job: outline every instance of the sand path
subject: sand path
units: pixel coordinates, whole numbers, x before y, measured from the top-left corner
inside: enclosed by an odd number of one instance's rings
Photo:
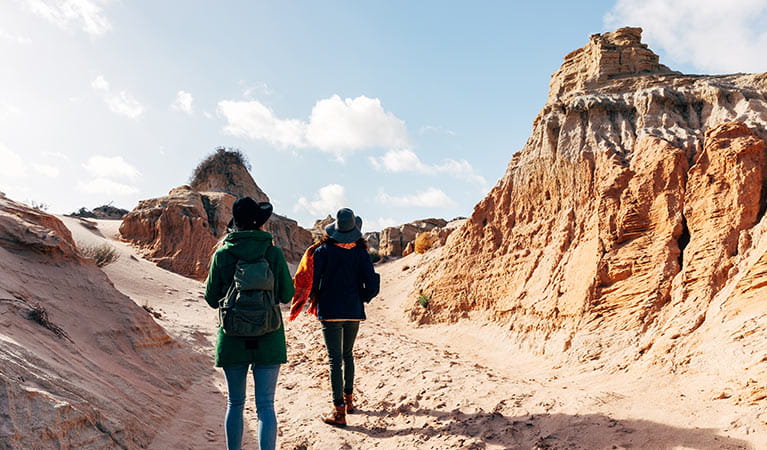
[[[368,320],[362,324],[356,347],[358,413],[349,416],[347,429],[335,429],[320,422],[318,415],[330,409],[330,393],[325,353],[318,321],[304,314],[286,326],[289,361],[281,370],[276,403],[279,425],[279,446],[285,449],[357,449],[378,448],[407,449],[484,448],[488,449],[527,448],[585,449],[606,448],[767,448],[767,416],[729,402],[711,400],[718,387],[705,377],[685,378],[646,373],[611,373],[551,366],[543,357],[514,352],[502,328],[470,323],[416,327],[406,320],[402,312],[417,272],[423,255],[414,255],[377,267],[383,279],[382,293],[368,307]],[[110,239],[123,256],[105,269],[117,288],[137,302],[161,314],[156,321],[192,350],[213,355],[215,316],[201,298],[202,284],[168,272],[138,257],[132,248],[114,240],[119,222],[100,221],[97,232],[84,229],[74,218],[64,220],[78,239]],[[159,426],[159,433],[151,448],[224,448],[222,421],[225,409],[223,372],[211,368],[210,381],[191,387],[183,397],[188,406]],[[256,422],[251,393],[246,412],[248,427],[244,448],[258,448],[254,441]]]

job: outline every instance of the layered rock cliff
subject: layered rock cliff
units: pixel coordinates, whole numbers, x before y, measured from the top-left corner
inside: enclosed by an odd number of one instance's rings
[[[173,340],[143,309],[117,290],[104,273],[92,262],[81,257],[69,231],[58,218],[13,201],[0,194],[0,359],[0,448],[17,449],[42,448],[146,448],[158,431],[156,425],[178,408],[178,396],[212,363]]]
[[[737,343],[739,365],[756,365],[756,342],[767,336],[757,324],[767,325],[767,305],[756,300],[767,295],[766,223],[764,216],[766,197],[765,140],[767,136],[767,74],[711,76],[685,75],[670,71],[640,40],[641,28],[625,28],[592,37],[586,46],[567,55],[561,68],[552,76],[548,100],[534,121],[532,135],[522,150],[514,154],[502,179],[477,206],[465,225],[450,236],[441,257],[425,269],[415,289],[431,296],[428,309],[413,307],[410,315],[421,323],[480,316],[506,324],[523,348],[571,360],[592,361],[603,358],[616,367],[652,354],[669,364],[689,364],[701,351],[703,330],[726,329],[739,336],[748,328],[750,338]]]
[[[190,186],[182,186],[171,190],[167,196],[141,201],[135,209],[124,217],[120,230],[122,238],[136,245],[146,258],[171,271],[197,279],[205,279],[210,260],[216,245],[226,234],[233,204],[237,197],[248,196],[258,201],[269,201],[268,197],[257,185],[248,171],[245,160],[239,152],[219,149],[197,167]],[[264,228],[274,236],[274,244],[282,248],[288,261],[296,263],[312,241],[312,234],[298,225],[296,221],[274,213]]]

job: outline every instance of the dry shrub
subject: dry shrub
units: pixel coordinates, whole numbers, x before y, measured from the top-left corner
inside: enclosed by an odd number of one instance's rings
[[[241,164],[250,171],[251,167],[245,155],[238,149],[222,147],[217,147],[213,153],[200,162],[194,170],[190,183],[193,188],[203,179],[213,173],[226,173],[226,169],[231,165],[236,164]]]
[[[57,337],[66,339],[71,341],[67,333],[60,327],[52,322],[51,321],[45,308],[39,304],[31,305],[31,308],[27,315],[28,319],[35,322],[54,333]]]
[[[422,232],[417,235],[415,242],[414,248],[416,253],[422,254],[431,249],[433,245],[437,242],[438,238],[437,236],[429,232]]]
[[[94,261],[98,267],[104,267],[118,260],[119,256],[116,249],[113,246],[106,242],[102,242],[97,244],[90,244],[78,243],[78,247],[82,256],[94,260]]]

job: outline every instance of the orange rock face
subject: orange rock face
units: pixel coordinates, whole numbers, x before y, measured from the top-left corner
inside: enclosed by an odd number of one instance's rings
[[[415,288],[431,296],[429,308],[412,308],[411,317],[420,322],[452,320],[477,315],[505,323],[525,349],[589,362],[609,353],[616,366],[650,353],[676,363],[695,353],[687,347],[695,330],[745,310],[767,312],[767,306],[755,306],[755,297],[767,294],[767,237],[765,219],[765,140],[767,133],[767,75],[685,76],[668,70],[640,40],[640,29],[623,29],[592,37],[589,45],[568,55],[561,69],[553,75],[548,101],[533,123],[533,133],[525,147],[512,157],[505,174],[462,227],[450,236],[440,257],[425,269]],[[746,325],[733,319],[732,330]]]
[[[203,279],[207,276],[209,262],[218,241],[225,236],[220,232],[221,224],[225,227],[228,220],[218,220],[212,225],[205,207],[206,203],[210,204],[210,198],[193,190],[188,185],[171,190],[166,197],[141,201],[133,211],[124,217],[119,230],[122,238],[133,243],[140,248],[146,258],[155,262],[161,267],[192,278]],[[235,197],[229,195],[223,198],[217,197],[217,204],[221,210],[212,210],[222,216],[227,208],[230,212]]]
[[[41,254],[55,258],[72,259],[79,259],[78,252],[70,232],[58,218],[41,211],[35,210],[6,198],[4,194],[0,193],[0,246],[10,250],[18,249],[23,250],[34,250]]]

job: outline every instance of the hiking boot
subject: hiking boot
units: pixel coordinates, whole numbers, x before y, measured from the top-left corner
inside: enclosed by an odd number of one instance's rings
[[[332,411],[328,414],[322,416],[322,421],[326,423],[334,426],[341,427],[346,427],[346,409],[344,405],[339,406],[334,406]]]
[[[355,407],[353,401],[353,394],[343,394],[343,396],[347,414],[350,414],[355,412]]]

